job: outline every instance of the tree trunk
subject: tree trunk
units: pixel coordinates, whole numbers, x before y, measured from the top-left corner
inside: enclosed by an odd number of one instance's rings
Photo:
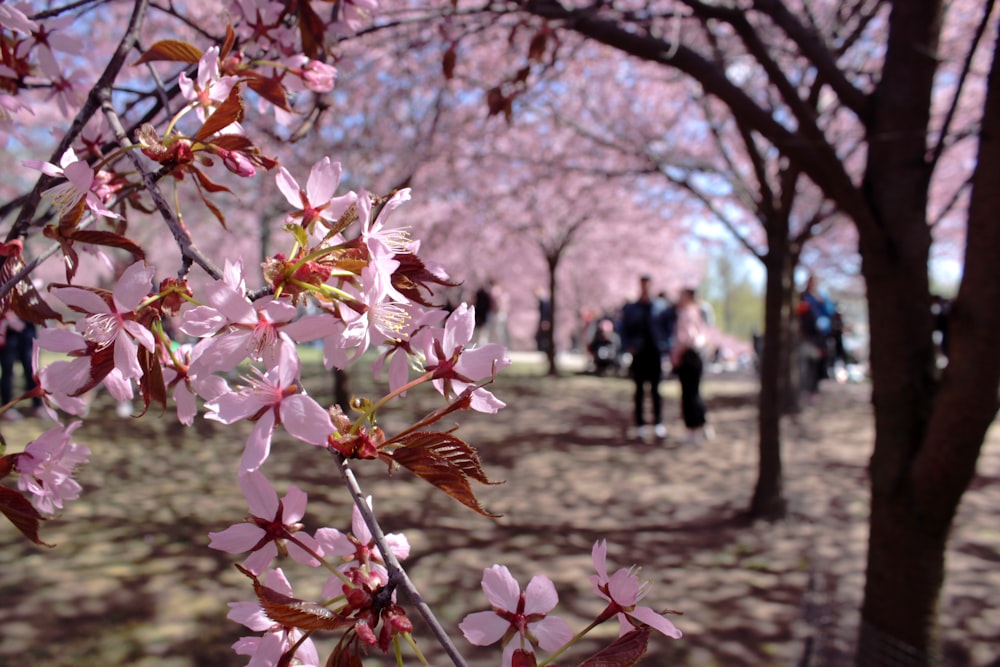
[[[875,408],[875,451],[871,460],[872,503],[867,572],[857,659],[859,665],[927,665],[935,662],[937,602],[944,579],[946,542],[957,507],[971,480],[986,431],[996,415],[1000,385],[1000,311],[1000,278],[996,271],[996,258],[1000,252],[1000,199],[994,179],[1000,164],[1000,67],[994,49],[977,164],[970,203],[964,275],[953,309],[950,360],[939,387],[934,380],[934,348],[931,338],[930,297],[926,267],[930,237],[921,218],[926,207],[926,175],[920,172],[921,156],[904,143],[873,140],[865,189],[879,224],[860,229],[863,265],[868,291],[871,326],[873,393]],[[891,127],[905,138],[907,126],[920,125],[889,101],[881,106],[871,131],[876,134]],[[893,22],[924,21],[930,26],[935,3],[919,3],[924,13],[905,3],[895,7]],[[927,57],[933,56],[933,39],[913,39]],[[886,65],[886,80],[901,81],[890,57]],[[903,88],[924,73],[918,66],[903,83]],[[910,96],[909,109],[919,107]]]
[[[769,251],[765,261],[766,274],[764,339],[760,371],[760,386],[758,419],[759,451],[758,477],[748,512],[752,518],[778,519],[784,516],[786,504],[783,494],[783,478],[781,454],[781,420],[784,409],[784,397],[788,389],[786,384],[790,337],[787,322],[788,293],[794,291],[794,258],[788,246],[787,227],[769,243]]]
[[[546,256],[548,271],[548,286],[552,319],[551,326],[546,334],[548,338],[545,350],[547,365],[547,375],[555,377],[560,373],[556,362],[555,334],[557,327],[557,281],[556,277],[560,254],[556,253]]]

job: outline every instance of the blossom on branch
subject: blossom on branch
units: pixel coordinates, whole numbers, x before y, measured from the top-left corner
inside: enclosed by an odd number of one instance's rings
[[[255,574],[260,574],[269,566],[280,550],[285,551],[296,561],[315,566],[319,564],[313,554],[320,554],[320,545],[313,537],[301,531],[300,521],[305,513],[307,494],[294,485],[290,485],[285,496],[280,501],[276,491],[266,477],[257,470],[239,475],[239,482],[250,509],[250,514],[244,522],[235,524],[220,532],[208,533],[211,539],[209,547],[230,553],[252,552],[244,562],[247,569]],[[304,549],[300,543],[309,549]]]
[[[295,438],[317,446],[325,446],[334,428],[328,412],[313,399],[301,391],[299,374],[300,364],[294,346],[281,345],[276,365],[264,373],[254,367],[252,377],[245,377],[247,385],[236,391],[229,391],[206,403],[207,417],[228,425],[247,418],[256,423],[247,441],[239,470],[246,472],[257,470],[269,456],[273,430],[277,424],[282,424],[287,432]]]
[[[483,571],[482,588],[493,610],[468,614],[459,625],[466,639],[476,646],[486,646],[502,640],[504,647],[502,667],[511,667],[515,650],[534,653],[533,647],[537,645],[547,652],[554,652],[571,640],[574,634],[562,618],[547,616],[558,603],[558,595],[551,580],[542,575],[535,575],[522,594],[518,583],[505,566],[495,565]]]
[[[347,534],[332,528],[319,528],[315,536],[322,548],[324,556],[340,556],[344,562],[337,567],[342,572],[347,573],[353,570],[362,573],[360,578],[372,590],[389,583],[388,573],[385,567],[385,561],[358,507],[355,504],[352,514],[352,526],[351,533]],[[393,555],[400,560],[407,558],[410,552],[410,544],[403,533],[391,533],[384,536]],[[324,596],[333,597],[339,594],[341,581],[335,577],[331,577],[323,591]],[[372,499],[370,495],[366,500],[368,507],[372,508]]]
[[[448,399],[453,398],[478,382],[494,376],[496,372],[512,364],[503,346],[491,343],[478,348],[466,347],[472,338],[475,326],[474,309],[463,302],[447,319],[444,328],[434,330],[434,335],[427,338],[424,343],[425,369],[434,373],[433,386]],[[484,413],[494,413],[507,405],[481,386],[471,393],[471,408]]]
[[[18,489],[32,493],[32,503],[41,512],[52,515],[58,509],[63,509],[64,501],[78,499],[82,488],[73,477],[76,467],[87,462],[90,452],[88,448],[70,441],[71,434],[82,424],[78,420],[67,427],[57,426],[46,431],[26,446],[24,453],[17,457],[16,467],[21,476],[18,480]]]
[[[358,197],[353,191],[338,197],[334,195],[339,185],[342,171],[340,162],[331,162],[330,157],[324,157],[313,165],[310,171],[305,188],[301,188],[297,182],[286,169],[282,166],[275,178],[278,189],[292,207],[299,211],[286,216],[289,222],[299,220],[301,225],[307,229],[320,219],[329,223],[335,223]]]
[[[87,208],[93,212],[95,216],[103,216],[117,219],[121,217],[107,208],[103,197],[97,193],[102,189],[107,196],[106,179],[97,177],[94,170],[86,161],[78,159],[73,149],[69,147],[63,155],[59,165],[35,160],[23,160],[22,165],[37,170],[53,178],[65,178],[66,182],[57,185],[45,191],[43,195],[51,200],[60,217],[67,215],[83,200]]]
[[[634,572],[622,567],[609,578],[607,572],[606,562],[607,544],[605,539],[595,542],[592,551],[592,559],[597,574],[590,577],[595,592],[610,603],[602,616],[617,615],[620,625],[620,635],[624,635],[634,630],[636,621],[649,626],[671,638],[681,638],[682,632],[660,613],[648,607],[636,605],[647,594],[650,581],[640,581]]]

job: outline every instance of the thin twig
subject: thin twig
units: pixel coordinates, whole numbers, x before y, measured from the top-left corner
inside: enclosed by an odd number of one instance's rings
[[[387,544],[384,534],[365,498],[348,460],[337,454],[340,462],[338,468],[354,501],[371,533],[378,548],[383,557],[391,581],[406,591],[412,603],[428,625],[432,633],[448,655],[456,667],[469,667],[445,630],[422,597]]]
[[[184,264],[181,273],[183,277],[192,261],[197,264],[216,280],[221,279],[222,271],[196,247],[191,237],[159,189],[155,175],[146,168],[135,150],[128,150],[135,147],[125,134],[124,128],[111,103],[110,92],[106,90],[101,97],[101,108],[121,147],[126,150],[126,154],[135,168],[141,175],[144,185],[180,248]]]

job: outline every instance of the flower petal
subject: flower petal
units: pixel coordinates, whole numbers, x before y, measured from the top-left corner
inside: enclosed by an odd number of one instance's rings
[[[536,575],[529,582],[525,590],[525,614],[548,614],[558,603],[558,594],[552,581],[544,575]]]
[[[279,507],[278,494],[264,474],[258,471],[251,471],[239,474],[239,483],[247,502],[252,515],[261,518],[270,520],[276,517]]]
[[[531,632],[537,640],[542,649],[548,652],[556,651],[572,639],[574,633],[567,623],[560,617],[549,616],[529,625]]]
[[[459,627],[466,639],[472,644],[478,646],[486,646],[498,641],[503,637],[510,625],[507,621],[501,618],[491,611],[484,611],[471,613],[464,618]]]
[[[489,568],[485,569],[482,581],[482,588],[491,605],[509,611],[516,611],[520,596],[520,586],[513,577],[506,566],[494,565]]]
[[[674,626],[674,624],[662,615],[648,607],[639,606],[635,608],[629,615],[657,630],[667,636],[675,639],[682,637],[682,632]]]

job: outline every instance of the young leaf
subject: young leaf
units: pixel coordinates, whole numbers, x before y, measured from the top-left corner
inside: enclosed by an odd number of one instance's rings
[[[74,230],[71,236],[72,241],[109,247],[126,251],[131,254],[135,261],[145,259],[145,254],[140,245],[131,239],[119,234],[110,231],[92,230]]]
[[[578,667],[632,667],[646,654],[651,628],[645,627],[633,631],[619,638],[608,646],[581,663]]]
[[[47,519],[39,513],[23,495],[11,489],[0,486],[0,510],[25,537],[35,544],[46,546],[53,546],[40,540],[38,536],[38,530],[40,526],[40,522]]]
[[[243,82],[241,81],[232,88],[228,96],[214,111],[206,120],[195,136],[198,141],[204,141],[214,134],[224,129],[233,123],[242,121],[244,112],[242,97]]]
[[[284,86],[282,85],[281,80],[275,77],[265,77],[255,72],[248,72],[245,76],[247,75],[248,87],[276,106],[286,111],[291,111]]]
[[[499,516],[485,510],[472,491],[468,476],[489,483],[478,462],[478,457],[468,444],[446,433],[419,433],[412,433],[400,442],[404,445],[383,456],[404,467],[466,506],[484,516],[495,518]]]
[[[204,53],[193,44],[178,40],[163,40],[153,44],[133,65],[139,65],[147,62],[158,61],[184,62],[193,64],[198,63]]]
[[[237,568],[252,580],[254,589],[263,610],[270,619],[286,627],[293,627],[303,630],[334,630],[353,625],[355,621],[334,612],[321,604],[288,596],[261,584],[256,576],[245,568],[237,564]]]

